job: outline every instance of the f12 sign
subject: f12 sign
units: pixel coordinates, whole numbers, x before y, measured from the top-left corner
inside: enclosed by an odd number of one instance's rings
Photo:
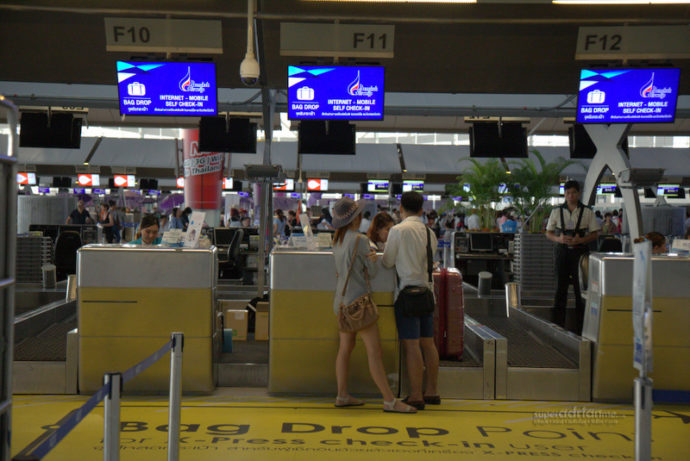
[[[121,115],[141,115],[158,116],[162,115],[185,116],[217,115],[217,96],[215,63],[147,62],[131,62],[117,61],[117,71],[120,111]]]
[[[121,187],[134,188],[136,183],[134,175],[114,175],[114,187]]]
[[[303,119],[379,120],[383,119],[384,97],[384,70],[383,66],[359,67],[331,66],[288,66],[288,118],[292,120]]]
[[[577,123],[619,123],[674,122],[678,92],[680,69],[663,68],[661,69],[615,69],[595,70],[585,69],[581,71],[577,113]]]
[[[21,172],[16,174],[16,181],[18,185],[35,185],[36,183],[36,174],[33,172]]]
[[[79,174],[77,180],[78,184],[81,186],[100,186],[100,178],[98,174]]]
[[[326,179],[309,179],[307,183],[307,190],[310,191],[328,191],[328,180]]]

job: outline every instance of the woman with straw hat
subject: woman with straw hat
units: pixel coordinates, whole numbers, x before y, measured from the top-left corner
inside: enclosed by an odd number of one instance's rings
[[[334,205],[332,225],[336,228],[333,245],[336,268],[338,276],[334,304],[334,309],[339,318],[339,349],[336,361],[336,374],[338,390],[335,407],[345,407],[363,405],[362,401],[351,396],[347,388],[348,370],[351,353],[355,346],[356,336],[358,332],[367,350],[370,374],[383,396],[384,412],[415,413],[416,409],[396,399],[389,388],[383,363],[379,333],[376,321],[355,331],[344,329],[341,320],[344,308],[369,292],[368,276],[375,276],[377,271],[376,254],[370,251],[368,239],[358,231],[362,218],[361,214],[364,207],[363,201],[356,202],[348,197],[344,197]]]

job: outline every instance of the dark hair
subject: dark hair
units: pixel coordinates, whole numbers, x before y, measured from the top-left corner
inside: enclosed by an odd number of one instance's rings
[[[276,209],[276,214],[278,218],[281,222],[284,222],[286,218],[285,217],[282,210],[280,209]]]
[[[148,227],[155,225],[159,227],[160,229],[160,226],[159,221],[157,216],[153,214],[145,214],[142,218],[140,224],[140,230],[142,230]]]
[[[288,215],[293,216],[297,217],[296,216],[296,211],[292,210],[288,210]]]
[[[192,209],[190,207],[186,207],[183,212],[183,214],[190,214],[192,213]]]
[[[172,217],[177,217],[177,213],[179,208],[177,207],[173,207],[172,210],[171,215],[172,213]]]
[[[647,233],[645,237],[652,242],[652,247],[659,247],[663,246],[666,242],[665,238],[662,234],[658,232],[653,231],[648,233]]]
[[[395,224],[393,219],[388,213],[384,212],[378,212],[374,217],[367,232],[367,235],[370,240],[374,242],[377,242],[378,235],[381,230],[386,227],[390,224]]]
[[[111,199],[111,200],[108,201],[108,204],[112,207],[113,207],[117,204],[116,203],[115,201]]]
[[[617,216],[619,215],[618,210],[614,210],[613,212],[613,216]]]
[[[423,199],[422,195],[414,191],[402,193],[401,200],[401,207],[407,211],[414,214],[418,213],[422,209],[423,203]]]
[[[108,203],[103,202],[102,204],[101,202],[101,206],[105,208],[106,210],[110,208],[109,207]]]
[[[579,182],[574,180],[569,180],[565,182],[564,187],[564,191],[573,188],[578,192],[581,190]]]
[[[604,216],[604,218],[608,217],[612,217],[612,213],[610,212],[606,212]]]
[[[371,215],[372,214],[368,211],[365,211],[363,214],[364,218],[369,219]]]
[[[238,209],[236,208],[231,208],[230,213],[231,219],[235,218],[239,218],[239,214],[240,214]]]

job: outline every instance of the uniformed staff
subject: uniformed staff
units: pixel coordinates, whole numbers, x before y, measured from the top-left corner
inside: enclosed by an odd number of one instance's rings
[[[580,186],[577,181],[569,180],[564,184],[565,196],[565,203],[553,209],[548,221],[546,234],[548,239],[557,243],[555,268],[557,279],[557,289],[554,300],[555,322],[561,326],[565,326],[565,311],[567,303],[568,288],[571,282],[574,288],[577,318],[577,334],[581,333],[585,307],[580,291],[578,272],[580,257],[588,253],[588,243],[597,239],[600,227],[591,208],[583,205],[580,201]]]

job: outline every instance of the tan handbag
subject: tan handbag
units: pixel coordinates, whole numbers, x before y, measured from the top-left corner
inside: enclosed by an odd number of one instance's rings
[[[364,274],[368,290],[366,294],[360,296],[348,305],[340,304],[338,318],[339,330],[345,332],[356,332],[368,327],[377,321],[379,316],[377,307],[372,298],[371,293],[371,289],[368,271],[365,264],[364,269]],[[356,241],[351,261],[342,294],[344,298],[346,291],[353,265],[356,258],[357,246],[358,241]]]

